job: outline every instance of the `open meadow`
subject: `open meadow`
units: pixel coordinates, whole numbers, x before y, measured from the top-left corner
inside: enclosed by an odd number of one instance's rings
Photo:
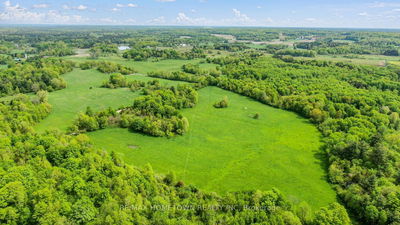
[[[199,104],[195,108],[185,110],[184,115],[189,119],[191,130],[185,135],[172,138],[158,138],[130,132],[128,129],[114,128],[88,133],[95,146],[105,150],[112,150],[120,154],[125,161],[134,165],[143,166],[149,162],[157,173],[175,172],[179,179],[207,190],[222,193],[229,191],[249,190],[253,189],[267,190],[275,187],[284,192],[294,202],[308,201],[314,209],[335,201],[335,193],[327,182],[325,171],[326,167],[321,150],[320,136],[316,128],[306,120],[301,118],[295,114],[267,106],[247,98],[218,88],[211,87],[200,90]],[[226,109],[215,109],[212,104],[227,95],[231,106]],[[254,113],[259,113],[260,117],[257,121],[253,118]]]
[[[199,104],[192,109],[182,111],[190,123],[190,130],[186,135],[169,138],[154,137],[132,132],[127,129],[109,128],[88,134],[96,148],[117,152],[128,163],[141,167],[149,163],[157,173],[167,173],[173,170],[184,183],[194,184],[206,190],[222,193],[229,191],[250,190],[254,189],[267,190],[275,187],[283,191],[294,202],[308,201],[315,210],[335,200],[335,194],[327,182],[325,171],[326,167],[321,150],[320,135],[316,128],[307,121],[293,113],[273,108],[236,94],[216,88],[211,87],[200,90]],[[133,92],[126,88],[116,89],[99,88],[101,84],[108,76],[97,71],[77,69],[63,76],[69,84],[66,89],[50,93],[49,102],[52,106],[52,113],[35,127],[39,131],[56,128],[64,130],[71,125],[78,112],[84,112],[89,105],[95,111],[111,107],[115,108],[132,104],[134,98],[139,96],[141,92]],[[226,109],[215,109],[212,104],[225,96],[228,97],[231,106]],[[155,79],[142,75],[128,75],[127,79],[146,81]],[[158,79],[163,85],[175,85],[181,82]],[[257,113],[261,116],[258,120],[252,117]]]

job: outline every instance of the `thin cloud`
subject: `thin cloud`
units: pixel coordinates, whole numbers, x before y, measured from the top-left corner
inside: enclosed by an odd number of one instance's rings
[[[80,10],[86,10],[87,8],[88,7],[84,5],[80,5],[75,9]]]
[[[121,24],[128,23],[130,18],[136,18],[136,24],[150,24],[216,26],[293,26],[300,27],[305,26],[328,27],[357,27],[386,28],[400,28],[400,1],[390,0],[371,0],[361,4],[358,4],[359,8],[352,7],[354,4],[348,7],[340,4],[334,5],[328,10],[321,8],[322,16],[316,19],[302,8],[292,11],[288,9],[285,15],[274,11],[269,14],[263,14],[255,13],[267,7],[260,3],[251,6],[246,13],[242,11],[239,5],[236,7],[225,9],[221,7],[217,9],[218,4],[214,1],[198,0],[193,0],[198,4],[207,4],[209,8],[215,7],[216,13],[212,14],[208,11],[201,10],[194,7],[194,6],[187,8],[185,1],[169,0],[152,0],[153,4],[158,1],[160,5],[169,3],[175,5],[179,8],[184,7],[186,11],[177,11],[175,16],[168,14],[164,14],[154,10],[150,12],[143,12],[149,2],[145,1],[123,0],[110,1],[111,7],[100,6],[96,9],[91,7],[91,1],[66,1],[57,8],[49,1],[36,1],[0,0],[0,24],[14,24],[18,23],[35,24],[46,24],[50,23],[69,24],[91,24],[116,23]],[[137,18],[133,15],[117,13],[122,11],[135,8],[138,11]],[[274,4],[269,4],[268,9],[274,9]],[[99,21],[104,18],[111,20],[106,21]],[[18,4],[16,2],[26,2]],[[287,18],[279,18],[283,16]]]
[[[254,20],[250,19],[246,14],[240,13],[242,12],[238,10],[234,8],[233,10],[232,8],[232,11],[234,15],[237,20],[237,21],[245,23],[254,22]]]
[[[209,20],[208,20],[205,18],[194,18],[188,17],[185,13],[181,12],[179,12],[175,20],[176,24],[181,25],[209,25],[213,24],[213,21]]]
[[[371,8],[380,8],[395,7],[400,7],[400,3],[385,2],[381,2],[378,1],[368,4],[368,7]]]
[[[147,21],[148,24],[156,24],[160,25],[161,24],[165,24],[166,22],[166,20],[164,16],[159,16],[161,17],[154,18],[150,20]]]
[[[131,18],[132,19],[127,19],[126,22],[128,24],[135,24],[137,21],[136,20]]]
[[[66,10],[76,10],[83,11],[88,9],[88,7],[84,5],[80,4],[82,5],[75,6],[63,5],[62,8]]]
[[[32,6],[33,8],[40,9],[49,8],[49,5],[47,4],[36,4]]]
[[[116,3],[116,7],[121,8],[129,7],[132,8],[138,7],[138,5],[137,4],[129,3],[125,5],[123,4],[118,3],[117,5]]]
[[[165,22],[165,17],[161,16],[156,18],[146,21],[148,22],[146,23],[153,24],[165,24],[166,20]]]
[[[55,10],[51,10],[47,12],[35,12],[31,11],[26,8],[22,7],[18,4],[13,5],[9,0],[4,3],[4,8],[2,12],[0,12],[0,19],[1,23],[14,24],[80,24],[84,23],[88,21],[88,19],[83,17],[79,15],[64,15]]]
[[[109,18],[103,18],[99,20],[101,22],[99,23],[108,24],[117,24],[118,22],[118,21],[114,19],[107,17]]]
[[[183,12],[179,13],[178,14],[178,15],[176,19],[178,23],[185,22],[192,23],[192,19],[185,15],[185,13],[181,13]]]
[[[271,18],[269,16],[266,20],[265,18],[265,22],[268,23],[272,23],[275,21]]]
[[[318,20],[315,18],[306,18],[305,21],[310,22],[315,22]]]

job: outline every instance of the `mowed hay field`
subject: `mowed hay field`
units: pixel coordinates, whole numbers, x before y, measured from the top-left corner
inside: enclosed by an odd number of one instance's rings
[[[322,159],[321,145],[317,129],[306,120],[293,113],[273,108],[239,95],[213,87],[207,87],[199,91],[200,96],[199,103],[195,108],[184,110],[184,114],[190,121],[190,131],[185,135],[172,138],[157,138],[131,132],[127,129],[114,128],[97,131],[88,134],[93,142],[98,148],[119,153],[126,162],[140,167],[150,162],[156,173],[176,172],[178,178],[189,184],[193,184],[203,189],[220,193],[243,190],[268,190],[275,187],[282,191],[294,202],[307,201],[315,209],[336,201],[335,193],[326,181],[325,166]],[[212,105],[217,101],[221,100],[224,96],[228,96],[230,105],[225,109],[215,109]],[[261,117],[257,120],[251,117],[258,112]]]

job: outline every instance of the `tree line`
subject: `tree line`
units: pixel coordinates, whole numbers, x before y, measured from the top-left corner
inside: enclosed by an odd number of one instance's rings
[[[111,73],[108,80],[103,82],[102,87],[107,88],[115,89],[116,88],[122,88],[126,87],[131,89],[132,91],[136,91],[140,89],[141,88],[145,87],[146,83],[141,81],[133,80],[129,81],[125,76],[120,73],[113,73],[112,75]]]
[[[0,71],[0,96],[13,95],[13,94],[35,92],[42,90],[52,91],[62,89],[66,87],[66,83],[61,75],[71,71],[74,67],[74,63],[66,60],[51,58],[45,58],[43,59],[37,59],[23,63],[9,64],[8,68]]]
[[[149,47],[145,47],[147,48],[136,48],[128,50],[123,53],[123,57],[128,59],[132,59],[136,61],[145,61],[151,58],[166,59],[182,59],[180,60],[186,59],[205,58],[205,54],[202,49],[198,48],[192,48],[192,49],[188,51],[180,52],[176,50],[167,48],[168,49],[161,49]]]
[[[93,69],[97,69],[99,72],[106,73],[120,73],[124,75],[132,74],[137,72],[134,68],[120,64],[106,61],[94,61],[90,60],[79,64],[79,68],[83,70]]]
[[[42,56],[57,56],[59,57],[64,56],[72,55],[76,54],[72,47],[68,46],[67,44],[62,41],[60,41],[54,42],[51,41],[47,42],[41,42],[33,45],[34,49],[31,50],[33,51],[29,51],[26,53],[36,54]]]

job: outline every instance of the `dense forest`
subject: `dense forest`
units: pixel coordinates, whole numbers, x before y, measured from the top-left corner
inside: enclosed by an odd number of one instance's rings
[[[60,75],[71,71],[74,65],[74,63],[68,61],[57,59],[39,59],[41,60],[36,60],[22,64],[15,64],[9,65],[9,68],[0,71],[0,96],[10,95],[20,93],[36,92],[42,90],[52,91],[62,89],[66,87],[66,83]]]

